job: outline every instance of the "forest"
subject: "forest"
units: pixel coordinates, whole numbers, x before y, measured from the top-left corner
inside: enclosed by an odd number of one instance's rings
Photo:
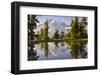
[[[78,17],[73,17],[73,19],[70,25],[71,28],[69,32],[65,34],[63,31],[59,34],[59,30],[57,29],[54,34],[53,37],[48,37],[48,32],[49,26],[48,25],[48,21],[47,19],[44,23],[44,28],[41,28],[41,30],[36,32],[38,33],[36,34],[35,35],[34,29],[37,29],[37,27],[36,23],[39,23],[38,19],[36,19],[36,15],[31,15],[31,19],[29,14],[28,17],[28,36],[29,40],[36,41],[45,41],[60,40],[77,40],[75,39],[80,40],[86,40],[88,37],[86,28],[87,24],[86,18],[84,17],[82,17],[80,24],[78,21]]]
[[[49,30],[48,32],[49,28],[49,23],[47,19],[44,23],[44,28],[42,28],[38,31],[35,32],[35,29],[37,29],[37,23],[39,23],[39,20],[37,19],[37,15],[28,15],[28,60],[36,60],[40,57],[38,55],[37,57],[37,52],[38,54],[37,50],[32,49],[34,48],[36,44],[40,44],[42,50],[43,47],[44,49],[44,50],[46,57],[48,57],[49,49],[48,47],[51,46],[47,44],[50,42],[53,42],[57,49],[58,45],[59,47],[58,43],[60,42],[64,43],[65,42],[66,44],[63,45],[66,45],[67,43],[67,47],[68,49],[69,47],[72,51],[71,52],[72,57],[77,58],[78,58],[78,50],[80,53],[81,57],[85,58],[87,56],[87,52],[85,50],[87,42],[88,37],[88,33],[86,32],[88,32],[86,26],[87,28],[87,22],[86,17],[82,17],[80,22],[79,23],[79,18],[77,16],[73,17],[73,18],[70,25],[69,26],[71,27],[69,31],[66,33],[63,31],[59,32],[59,31],[60,30],[56,29],[52,37],[50,37],[48,36]],[[61,45],[60,47],[62,47]]]

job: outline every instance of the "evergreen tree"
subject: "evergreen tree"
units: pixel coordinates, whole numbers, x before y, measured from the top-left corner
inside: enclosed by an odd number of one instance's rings
[[[28,60],[37,60],[38,59],[37,52],[37,51],[33,49],[34,47],[34,42],[31,41],[34,40],[35,33],[34,30],[36,27],[36,22],[40,22],[36,19],[36,16],[34,15],[28,15]]]
[[[41,32],[37,31],[37,36],[36,34],[37,38],[36,36],[37,40],[40,40],[40,33]]]
[[[82,20],[82,26],[81,24],[82,28],[82,32],[83,38],[87,38],[87,33],[86,28],[87,22],[85,17],[83,17]]]
[[[71,31],[71,38],[73,39],[77,38],[78,30],[78,17],[74,17],[74,18],[71,25],[72,26]]]
[[[44,40],[48,40],[48,22],[47,19],[44,25]]]
[[[79,33],[78,34],[79,38],[87,38],[87,34],[86,27],[87,24],[85,16],[84,18],[83,16],[80,24],[79,27]]]
[[[59,34],[58,28],[55,32],[53,37],[57,39],[58,37],[59,39],[59,35],[58,32]]]
[[[29,37],[32,41],[34,38],[35,34],[34,30],[36,27],[36,22],[40,22],[36,19],[36,15],[28,15],[28,39]]]
[[[41,31],[40,38],[42,41],[43,39],[44,31],[41,27],[40,33]]]
[[[87,33],[86,28],[87,22],[85,17],[82,17],[82,19],[80,23],[78,21],[78,17],[74,17],[74,19],[72,21],[70,27],[71,25],[71,29],[69,33],[67,33],[66,38],[76,39],[81,38],[79,39],[86,38],[87,38]]]
[[[64,36],[64,32],[62,30],[60,37],[63,38]]]

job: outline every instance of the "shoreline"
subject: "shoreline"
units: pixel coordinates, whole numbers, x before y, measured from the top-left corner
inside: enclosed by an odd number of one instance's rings
[[[88,39],[52,39],[54,40],[51,39],[49,40],[30,40],[33,42],[64,42],[67,41],[65,42],[70,41],[88,41]]]

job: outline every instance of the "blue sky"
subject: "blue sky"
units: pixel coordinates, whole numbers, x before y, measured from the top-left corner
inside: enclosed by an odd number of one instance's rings
[[[42,16],[37,15],[37,19],[39,20],[39,24],[38,22],[37,25],[43,24],[45,21],[50,19],[63,22],[67,25],[70,25],[74,16],[59,16],[47,15],[40,15]],[[79,22],[80,21],[82,17],[77,17],[79,18]],[[86,17],[86,19],[87,19],[87,18]]]

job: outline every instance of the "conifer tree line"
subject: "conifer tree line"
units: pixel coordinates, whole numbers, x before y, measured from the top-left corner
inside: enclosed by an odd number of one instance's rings
[[[63,31],[58,31],[60,30],[56,29],[52,37],[50,37],[48,36],[49,30],[48,32],[49,28],[49,23],[47,19],[44,23],[44,27],[39,30],[40,31],[35,31],[37,28],[37,23],[39,23],[38,16],[34,15],[29,15],[27,16],[28,24],[27,22],[28,28],[27,27],[28,37],[28,59],[29,61],[33,60],[37,60],[39,57],[37,53],[37,50],[32,49],[34,48],[36,43],[35,40],[38,41],[44,41],[44,43],[41,42],[41,48],[44,48],[45,50],[45,56],[48,57],[48,51],[49,53],[48,45],[49,47],[48,42],[48,40],[55,40],[54,43],[56,46],[56,47],[60,46],[58,44],[57,38],[59,40],[66,39],[63,41],[67,42],[67,44],[69,44],[71,49],[72,49],[71,53],[73,58],[78,58],[78,53],[79,55],[78,51],[78,49],[81,54],[82,54],[81,56],[85,58],[87,53],[83,51],[86,49],[84,49],[85,45],[87,42],[84,42],[86,41],[79,43],[80,42],[72,42],[68,41],[68,43],[67,40],[72,39],[70,40],[75,40],[77,41],[77,39],[86,39],[88,38],[87,29],[87,21],[86,17],[81,17],[81,21],[79,18],[80,17],[73,17],[73,18],[70,25],[68,26],[71,27],[69,31],[66,33]],[[62,42],[62,46],[64,45]]]
[[[85,39],[83,38],[87,39],[88,35],[87,34],[86,25],[87,27],[87,22],[85,17],[82,17],[81,22],[78,22],[78,17],[74,17],[74,20],[73,18],[72,22],[70,26],[71,26],[70,32],[66,35],[67,38],[74,39]]]
[[[37,25],[36,26],[36,22],[40,22],[36,19],[36,16],[34,15],[28,15],[28,58],[29,62],[31,60],[36,60],[40,57],[36,55],[38,54],[37,53],[36,50],[32,49],[34,48],[34,42],[31,41],[34,40],[34,38],[35,34],[34,29],[36,29]]]
[[[59,32],[59,31],[60,30],[56,29],[52,38],[53,39],[63,39],[61,38],[66,39],[87,39],[88,37],[86,28],[87,24],[87,22],[86,17],[82,17],[80,22],[79,23],[79,18],[77,17],[73,17],[72,21],[70,25],[71,28],[69,32],[65,33],[64,31]],[[48,21],[47,19],[44,23],[44,28],[42,28],[38,31],[36,32],[38,33],[33,32],[35,31],[33,30],[37,28],[37,24],[35,23],[39,23],[38,18],[37,20],[36,15],[29,15],[28,18],[28,40],[46,40],[44,41],[51,39],[51,37],[50,39],[48,35],[49,31],[48,33],[49,27]]]

